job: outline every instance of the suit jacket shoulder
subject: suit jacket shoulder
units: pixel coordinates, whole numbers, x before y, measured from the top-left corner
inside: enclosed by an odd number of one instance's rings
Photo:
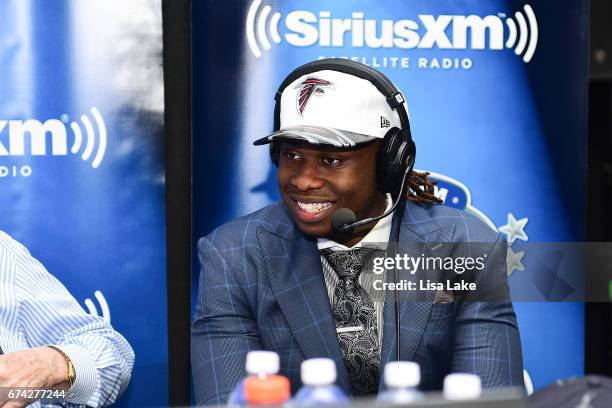
[[[279,201],[248,214],[230,221],[216,228],[204,238],[200,238],[198,245],[200,247],[203,241],[207,241],[219,248],[235,247],[254,242],[258,228],[263,228],[277,235],[285,237],[291,233],[293,228],[293,223],[283,203]]]
[[[402,223],[402,228],[407,230],[413,234],[420,238],[438,230],[452,230],[452,242],[496,242],[500,237],[499,233],[488,226],[485,222],[468,212],[440,204],[428,205],[422,205],[409,202],[408,201]]]
[[[226,285],[228,281],[233,281],[236,286],[241,288],[253,307],[258,296],[258,286],[253,282],[261,282],[259,271],[266,270],[261,245],[261,230],[265,230],[275,235],[285,238],[291,236],[294,227],[289,215],[283,203],[279,201],[256,211],[228,222],[218,227],[205,237],[198,239],[198,256],[201,264],[200,285]],[[224,280],[216,282],[220,279]]]

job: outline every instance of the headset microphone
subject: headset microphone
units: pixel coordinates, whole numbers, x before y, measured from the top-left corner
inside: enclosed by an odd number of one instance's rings
[[[337,210],[332,214],[332,218],[331,220],[333,229],[339,232],[349,232],[358,227],[364,225],[377,221],[391,214],[402,200],[405,195],[406,184],[414,161],[413,157],[410,156],[403,176],[399,194],[392,207],[381,215],[375,217],[371,217],[356,221],[356,216],[353,211],[347,208],[341,208]]]
[[[354,212],[348,208],[341,208],[337,210],[332,214],[331,221],[333,229],[340,232],[348,231],[348,230],[353,228],[352,226],[356,221],[356,216]]]

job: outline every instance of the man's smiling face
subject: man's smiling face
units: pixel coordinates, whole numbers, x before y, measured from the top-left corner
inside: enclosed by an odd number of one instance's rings
[[[300,230],[307,235],[315,237],[328,237],[346,245],[354,245],[370,230],[371,226],[349,235],[336,233],[332,228],[331,220],[333,212],[341,208],[349,208],[355,213],[358,219],[380,215],[385,209],[385,196],[376,188],[376,159],[379,142],[377,141],[360,148],[350,150],[327,147],[300,142],[281,142],[279,165],[277,176],[280,192],[283,200]]]

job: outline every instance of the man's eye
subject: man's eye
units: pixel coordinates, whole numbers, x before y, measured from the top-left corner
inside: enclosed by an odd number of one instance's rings
[[[336,166],[340,164],[341,162],[341,160],[337,158],[332,157],[328,157],[323,159],[323,163],[328,166]]]
[[[285,157],[290,160],[298,160],[300,157],[297,153],[293,152],[285,152]]]

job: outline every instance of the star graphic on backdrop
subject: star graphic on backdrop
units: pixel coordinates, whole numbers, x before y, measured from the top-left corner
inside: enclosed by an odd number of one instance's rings
[[[528,218],[524,218],[517,220],[512,213],[508,213],[507,224],[499,227],[499,231],[506,234],[509,243],[511,244],[518,238],[524,241],[528,241],[528,237],[524,230],[526,225],[528,222]]]
[[[507,275],[510,276],[514,270],[524,271],[526,269],[522,263],[522,259],[525,254],[525,251],[521,251],[516,253],[511,249],[513,248],[508,247],[507,254],[506,262],[507,268]]]

